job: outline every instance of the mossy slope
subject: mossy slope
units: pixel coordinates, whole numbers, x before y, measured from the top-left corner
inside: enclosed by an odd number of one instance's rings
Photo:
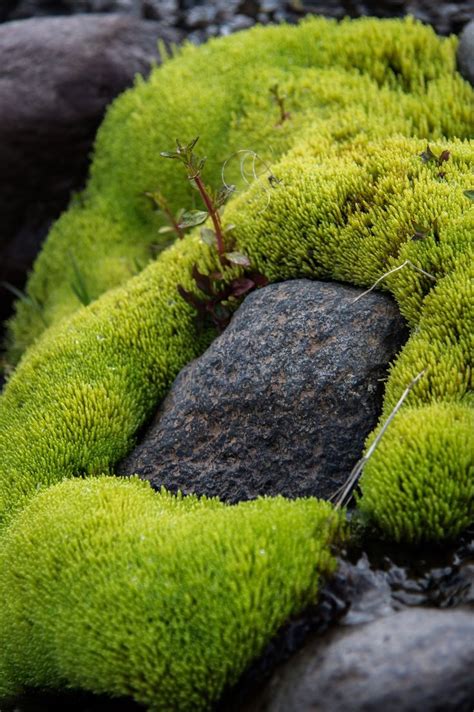
[[[43,330],[81,305],[74,291],[76,263],[82,273],[90,300],[124,281],[144,266],[159,242],[158,227],[162,222],[143,193],[160,188],[172,208],[192,207],[197,195],[172,163],[159,158],[160,151],[173,147],[176,136],[185,141],[200,134],[200,149],[207,157],[206,176],[211,184],[219,184],[223,162],[242,148],[257,151],[263,160],[273,164],[309,128],[331,141],[344,141],[356,135],[383,136],[394,132],[434,139],[444,136],[472,136],[474,103],[471,89],[454,70],[456,39],[438,39],[431,29],[411,20],[382,22],[368,19],[341,23],[315,18],[296,27],[259,28],[199,47],[188,46],[181,50],[179,57],[153,72],[148,82],[140,81],[113,104],[98,135],[91,179],[85,192],[53,228],[26,288],[41,311],[25,301],[17,303],[17,317],[11,322],[10,355],[12,363]],[[292,118],[278,126],[278,112],[269,89],[277,82]],[[226,180],[242,185],[238,155],[227,164]]]
[[[262,179],[226,208],[225,219],[235,225],[233,234],[254,265],[273,281],[304,276],[330,278],[369,286],[384,273],[408,259],[431,277],[409,266],[388,277],[384,286],[394,293],[402,311],[416,329],[393,371],[394,385],[388,384],[389,402],[394,403],[419,369],[428,368],[426,375],[410,396],[409,404],[424,405],[441,400],[460,402],[472,386],[470,364],[472,337],[469,306],[472,289],[468,265],[472,264],[473,248],[469,226],[473,210],[463,191],[474,163],[474,146],[464,142],[433,144],[433,151],[450,150],[445,179],[440,181],[437,167],[422,162],[423,141],[401,137],[372,142],[360,139],[320,155],[314,138],[299,145],[274,168],[281,183],[270,189]],[[135,435],[182,366],[202,350],[214,334],[196,331],[192,309],[177,293],[177,284],[192,290],[191,268],[196,262],[204,273],[218,267],[215,254],[194,235],[176,244],[138,276],[45,333],[43,339],[27,353],[0,401],[0,445],[4,456],[0,465],[0,520],[9,518],[36,489],[76,474],[106,472],[129,450]],[[418,528],[416,538],[438,538],[439,532],[430,529],[428,522]],[[427,226],[427,235],[420,240],[413,240],[413,221]],[[459,505],[472,512],[472,503],[467,499]],[[460,513],[459,521],[465,521],[466,513]],[[454,535],[456,527],[444,533]]]

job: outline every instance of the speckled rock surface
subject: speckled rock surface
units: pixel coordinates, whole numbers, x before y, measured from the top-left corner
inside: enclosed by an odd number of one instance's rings
[[[472,662],[474,658],[474,610],[466,608],[454,610],[426,609],[419,608],[405,610],[360,626],[334,629],[322,638],[315,637],[299,653],[278,669],[257,699],[242,708],[240,712],[344,712],[421,712],[471,712],[474,702],[474,677],[472,673]]]
[[[155,487],[213,496],[233,502],[266,494],[293,497],[312,495],[328,498],[343,482],[362,453],[365,438],[375,425],[381,408],[383,381],[387,367],[406,339],[407,333],[397,307],[391,299],[379,293],[371,293],[352,305],[360,290],[340,284],[296,280],[269,286],[250,295],[234,316],[230,325],[205,353],[181,372],[140,444],[118,468],[120,474],[138,473]]]

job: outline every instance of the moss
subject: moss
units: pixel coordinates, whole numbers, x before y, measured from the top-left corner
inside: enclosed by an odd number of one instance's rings
[[[93,298],[124,281],[150,259],[150,246],[160,241],[157,229],[161,223],[143,192],[160,188],[173,208],[191,207],[197,197],[173,163],[159,159],[159,151],[173,147],[176,136],[185,141],[199,134],[201,151],[207,155],[206,178],[211,185],[219,184],[222,164],[236,151],[250,147],[271,164],[309,130],[330,142],[351,140],[355,135],[384,136],[394,132],[434,139],[444,136],[469,137],[473,132],[472,90],[454,70],[456,39],[439,39],[431,29],[411,20],[382,22],[368,19],[340,23],[314,18],[296,27],[259,28],[209,43],[204,47],[185,46],[174,60],[155,70],[147,81],[139,80],[134,89],[124,93],[111,107],[97,139],[91,179],[83,197],[54,225],[26,289],[43,307],[42,317],[24,302],[17,305],[17,314],[10,326],[10,359],[14,364],[27,346],[44,330],[44,321],[51,324],[79,307],[72,286],[74,278],[70,251],[89,282]],[[278,112],[269,90],[277,82],[286,95],[291,119],[276,127]],[[227,181],[242,184],[237,157],[227,165]]]
[[[379,287],[393,294],[412,329],[410,340],[390,371],[384,407],[385,418],[416,372],[427,371],[389,428],[364,473],[359,507],[388,536],[416,542],[456,535],[472,518],[472,368],[472,273],[474,208],[463,192],[471,187],[474,144],[460,139],[472,133],[472,90],[454,73],[454,40],[442,40],[414,21],[334,23],[318,19],[295,28],[261,28],[198,48],[189,47],[114,104],[99,135],[88,189],[54,227],[29,284],[51,327],[28,349],[0,399],[0,586],[6,606],[0,613],[0,688],[5,696],[24,686],[71,686],[130,695],[158,709],[206,708],[241,671],[287,617],[316,595],[318,576],[332,570],[328,544],[337,538],[338,526],[325,504],[263,500],[231,508],[212,502],[183,501],[152,493],[145,485],[102,478],[58,484],[64,479],[108,473],[133,444],[135,436],[182,367],[204,349],[215,333],[196,331],[192,309],[177,293],[177,285],[194,290],[190,272],[196,262],[204,273],[217,268],[215,254],[193,234],[168,249],[138,275],[128,279],[147,258],[159,222],[141,193],[162,185],[174,207],[189,206],[190,188],[172,162],[158,161],[157,152],[170,147],[177,133],[184,140],[201,131],[211,184],[217,182],[224,159],[235,149],[257,148],[280,181],[271,185],[265,175],[228,204],[223,218],[254,265],[273,281],[302,277],[335,279],[366,287],[409,259],[410,265],[387,276]],[[17,353],[42,331],[41,321],[23,307],[13,326]],[[277,129],[268,88],[276,79],[287,94],[292,118]],[[71,288],[73,255],[95,302],[82,308]],[[433,152],[451,151],[441,177],[439,166],[420,160],[428,138]],[[256,562],[262,540],[272,553],[261,568],[247,570],[243,562]],[[238,161],[229,164],[228,180],[238,179]],[[421,238],[414,240],[415,224],[423,226]]]
[[[416,542],[425,539],[441,540],[454,537],[474,520],[474,409],[458,404],[433,403],[433,405],[417,408],[407,407],[397,415],[366,467],[361,482],[363,496],[359,502],[360,510],[374,520],[393,540]]]
[[[175,245],[138,277],[129,281],[124,287],[108,293],[88,307],[80,308],[69,320],[49,329],[35,347],[30,350],[13,376],[0,400],[0,446],[3,452],[0,467],[0,524],[39,489],[76,474],[104,472],[129,451],[137,431],[183,366],[204,350],[215,333],[196,331],[192,310],[178,294],[175,286],[179,283],[192,290],[193,283],[189,274],[194,261],[201,255],[204,270],[212,264],[211,259],[205,259],[208,248],[202,249],[198,240],[192,238]]]
[[[17,518],[5,536],[0,559],[0,696],[18,694],[22,684],[52,688],[76,687],[116,696],[129,695],[152,710],[204,710],[217,700],[226,686],[233,684],[285,621],[316,599],[321,577],[331,574],[337,565],[328,547],[341,538],[344,528],[342,520],[327,503],[309,500],[262,499],[229,507],[215,500],[175,497],[164,492],[157,494],[144,482],[106,477],[58,484],[36,498]]]
[[[409,256],[417,266],[434,274],[436,283],[411,267],[396,272],[384,287],[394,292],[403,313],[416,328],[393,371],[394,385],[388,384],[387,404],[393,404],[418,370],[430,366],[426,376],[412,395],[424,404],[441,398],[458,401],[470,387],[470,358],[471,332],[464,318],[468,313],[471,290],[467,265],[472,259],[472,238],[461,230],[452,230],[451,226],[469,225],[472,206],[462,192],[474,161],[474,146],[457,141],[433,145],[433,151],[451,150],[449,173],[442,182],[434,169],[419,158],[425,144],[421,140],[398,137],[375,141],[360,138],[319,154],[314,137],[300,144],[274,167],[281,182],[271,189],[263,179],[227,207],[223,219],[233,224],[238,245],[272,281],[303,276],[339,279],[368,287],[386,271]],[[178,283],[192,291],[191,266],[197,262],[204,273],[217,268],[215,254],[194,235],[175,244],[138,276],[45,333],[43,339],[27,353],[0,401],[0,446],[4,455],[0,467],[0,521],[6,521],[39,488],[78,474],[108,471],[131,447],[135,436],[180,369],[209,343],[213,332],[196,332],[191,307],[177,294]],[[430,235],[413,242],[413,221],[429,222],[438,217],[437,237]],[[437,336],[440,322],[456,343]],[[419,535],[431,538],[430,530],[421,528]]]

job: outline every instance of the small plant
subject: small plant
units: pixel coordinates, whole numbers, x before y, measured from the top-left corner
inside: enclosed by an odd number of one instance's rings
[[[275,102],[278,107],[280,112],[280,116],[276,126],[281,126],[286,120],[290,119],[291,115],[288,111],[285,110],[285,101],[287,97],[285,94],[281,94],[278,83],[276,83],[270,88],[270,92]]]
[[[438,157],[432,150],[428,144],[426,150],[421,153],[420,156],[424,164],[425,163],[435,163],[440,169],[443,164],[449,160],[450,156],[450,151],[444,150]],[[445,177],[445,172],[441,170],[438,174],[438,178],[442,181]]]
[[[2,286],[13,295],[22,302],[31,308],[35,311],[45,327],[48,327],[49,325],[44,316],[43,311],[43,306],[34,296],[26,294],[27,293],[23,291],[6,281],[2,281],[0,284]]]
[[[159,212],[163,213],[168,222],[168,225],[163,226],[157,231],[161,234],[165,234],[174,232],[179,239],[184,239],[184,233],[183,229],[180,225],[184,210],[180,209],[175,215],[162,193],[158,191],[146,192],[144,196],[148,197],[157,208]]]
[[[440,236],[439,225],[436,217],[430,227],[417,223],[413,223],[414,232],[411,239],[417,241],[423,240],[431,235],[435,243],[439,244],[440,240]]]
[[[83,275],[74,255],[70,249],[69,253],[73,274],[73,279],[70,284],[72,290],[82,305],[87,306],[92,302],[92,298],[89,293],[84,275]]]
[[[162,157],[181,162],[185,168],[188,178],[199,192],[205,210],[183,211],[176,226],[179,230],[200,225],[210,218],[213,228],[201,227],[201,240],[217,251],[222,270],[217,270],[208,275],[200,273],[195,264],[192,270],[192,276],[199,290],[205,295],[201,300],[178,284],[178,293],[195,309],[201,319],[210,318],[219,331],[223,330],[229,322],[232,312],[226,302],[238,299],[258,287],[264,286],[269,282],[265,276],[252,268],[249,257],[244,253],[234,250],[234,242],[230,234],[234,226],[230,225],[223,227],[221,219],[221,209],[234,190],[234,186],[225,185],[216,192],[207,186],[201,176],[207,158],[197,156],[193,151],[200,137],[196,137],[188,144],[182,144],[176,139],[176,150],[171,152],[160,152]],[[224,269],[238,267],[243,270],[243,274],[227,283],[224,279]]]

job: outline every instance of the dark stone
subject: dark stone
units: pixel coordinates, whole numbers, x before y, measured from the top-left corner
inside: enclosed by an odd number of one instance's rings
[[[115,96],[131,85],[136,73],[147,74],[152,61],[157,61],[157,40],[160,36],[166,41],[179,41],[180,35],[176,31],[164,28],[159,24],[122,16],[79,15],[69,18],[43,18],[3,24],[0,29],[0,213],[3,219],[0,240],[0,279],[21,287],[50,224],[66,208],[71,191],[79,189],[85,180],[93,139],[107,106]],[[12,295],[0,286],[0,323],[7,317]]]
[[[159,20],[171,26],[187,29],[190,39],[199,43],[214,35],[223,35],[244,28],[243,21],[233,21],[234,15],[242,14],[262,23],[287,21],[294,22],[304,15],[310,13],[341,19],[346,16],[354,18],[370,15],[383,18],[398,17],[410,14],[431,25],[441,34],[459,33],[473,15],[473,0],[461,0],[457,2],[425,0],[2,0],[0,10],[0,21],[47,15],[66,15],[78,13],[125,13],[146,19]]]
[[[390,298],[378,293],[368,294],[355,304],[350,303],[362,291],[340,284],[297,280],[269,286],[250,295],[234,316],[230,325],[205,353],[181,372],[142,441],[118,469],[119,474],[137,474],[151,482],[153,487],[214,496],[233,502],[253,498],[263,494],[293,497],[312,495],[328,498],[345,480],[362,453],[365,438],[375,425],[380,412],[384,378],[387,367],[406,339],[407,331],[396,306]]]
[[[459,70],[463,77],[474,86],[474,20],[472,20],[464,29],[460,37],[457,56]]]
[[[10,0],[10,6],[9,19],[13,20],[33,17],[67,15],[79,13],[118,13],[131,14],[139,17],[141,14],[141,8],[143,0]]]
[[[239,712],[338,712],[345,710],[352,712],[462,712],[472,712],[474,701],[474,676],[471,671],[474,658],[474,617],[472,607],[446,610],[414,608],[381,618],[365,625],[335,628],[322,638],[316,636],[296,655],[277,670],[269,683],[253,702],[239,708]]]

